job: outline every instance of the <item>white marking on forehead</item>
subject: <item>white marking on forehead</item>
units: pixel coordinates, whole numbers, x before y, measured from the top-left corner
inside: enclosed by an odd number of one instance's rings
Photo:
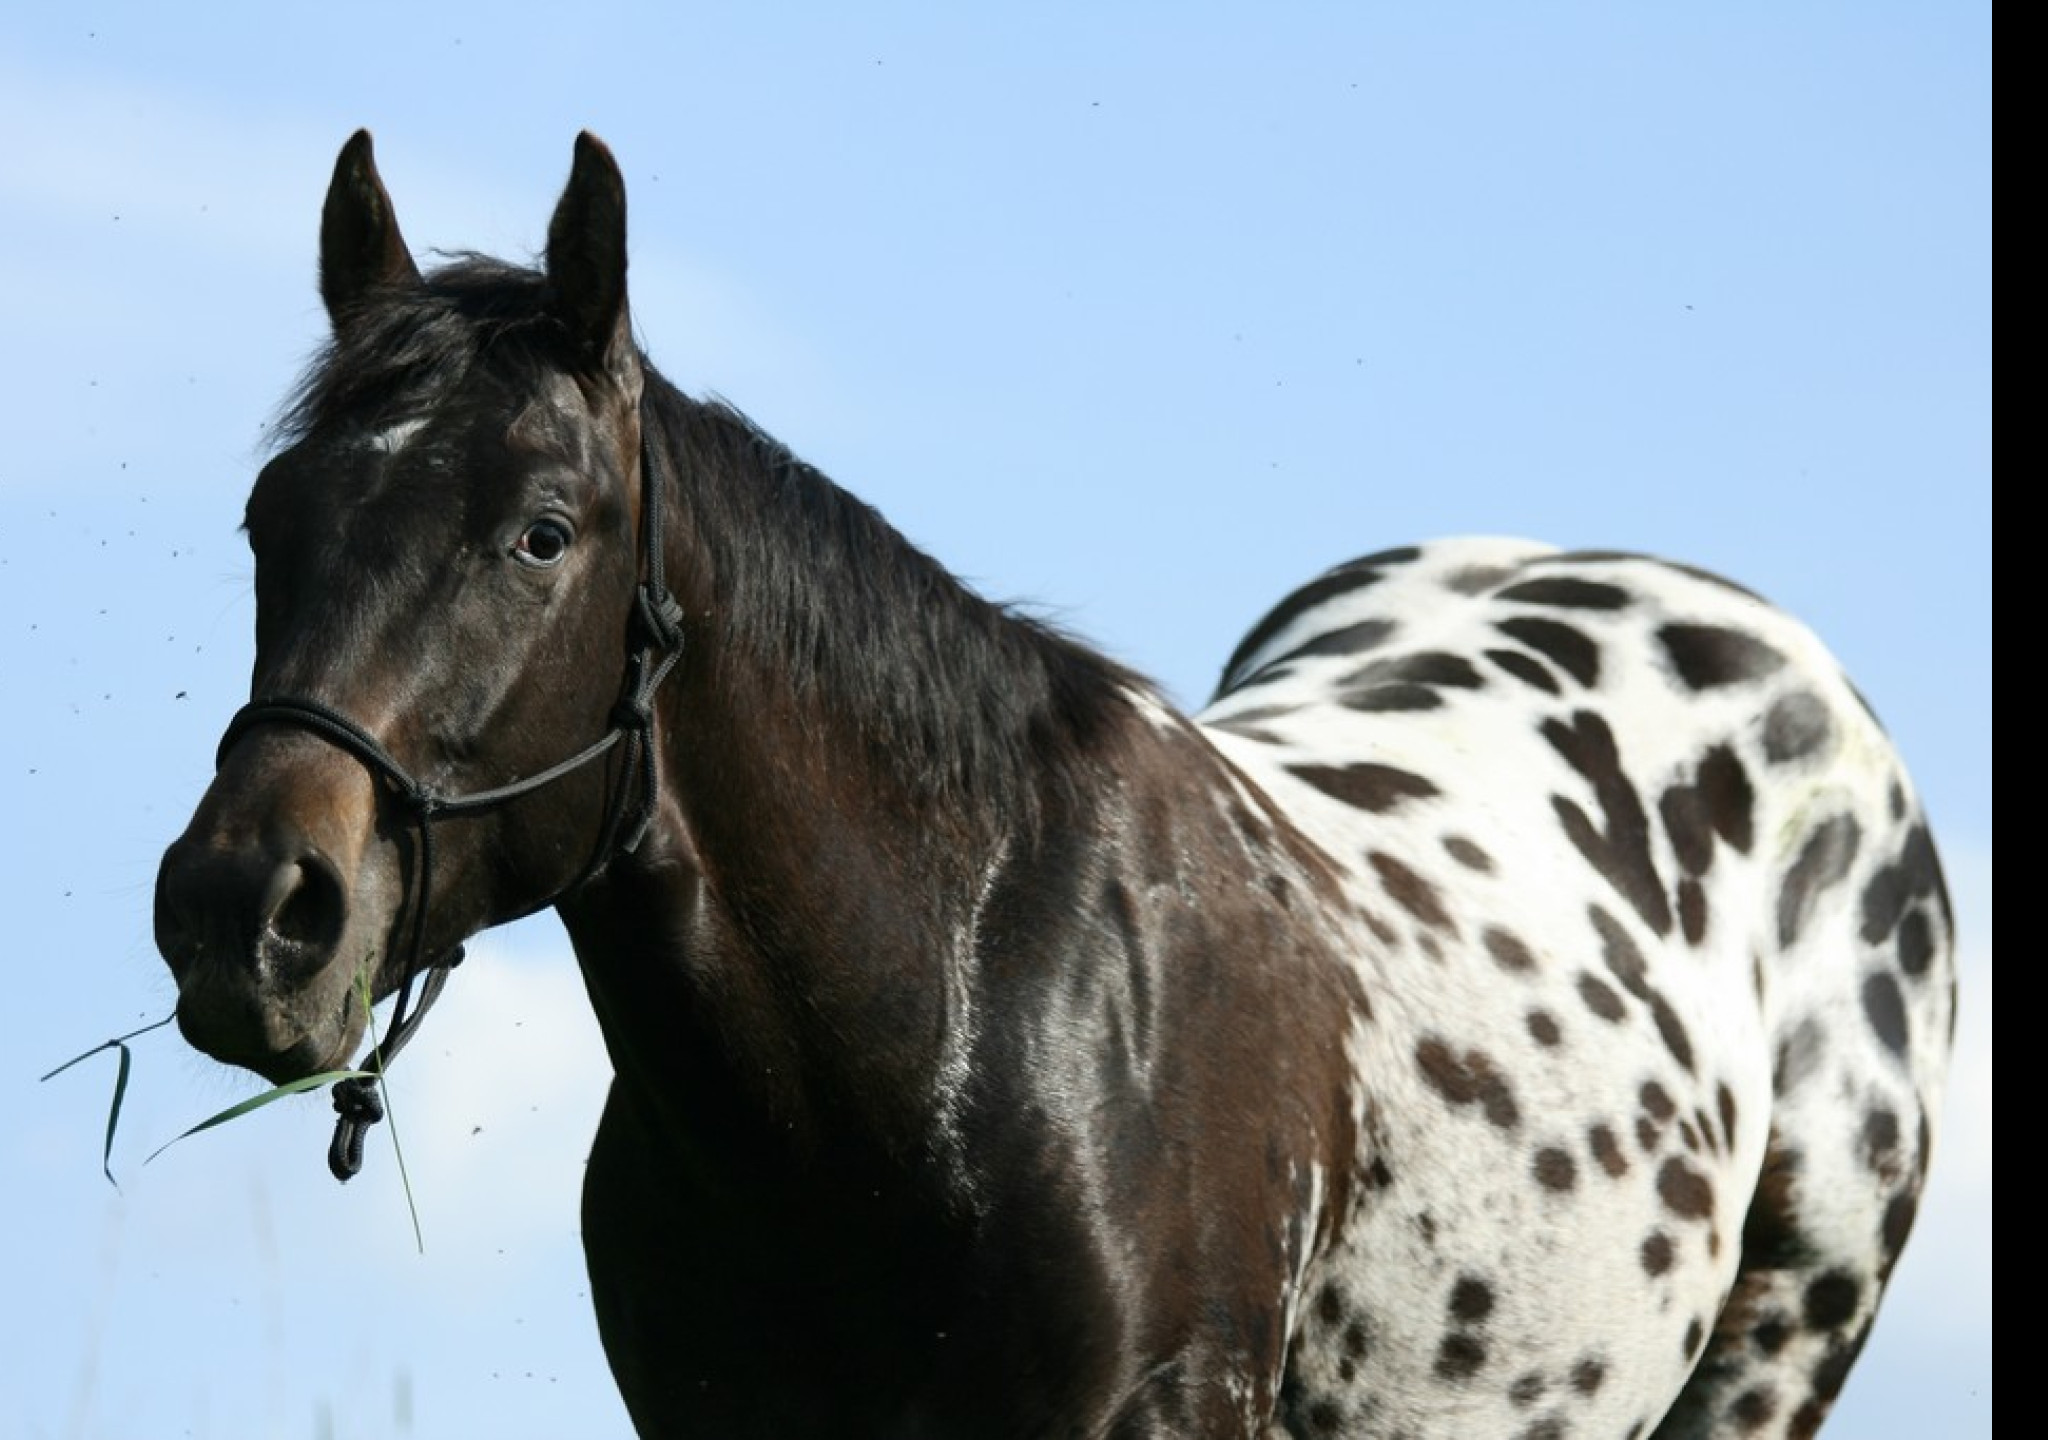
[[[396,455],[404,450],[428,423],[425,418],[413,418],[398,422],[371,435],[367,440],[368,449],[387,455]]]

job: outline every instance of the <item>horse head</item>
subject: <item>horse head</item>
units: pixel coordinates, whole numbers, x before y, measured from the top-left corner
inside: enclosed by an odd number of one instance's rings
[[[227,730],[213,781],[159,868],[155,938],[177,981],[180,1030],[199,1050],[281,1082],[348,1063],[367,1022],[360,986],[387,997],[482,928],[541,908],[604,859],[632,803],[651,801],[650,696],[661,665],[636,621],[642,506],[641,363],[627,316],[623,177],[604,145],[582,135],[539,273],[470,257],[423,276],[404,242],[366,133],[355,135],[338,158],[322,216],[320,286],[333,333],[281,424],[282,445],[257,478],[245,512],[258,601],[251,701]],[[618,716],[621,672],[637,715]],[[627,796],[644,766],[645,796]]]

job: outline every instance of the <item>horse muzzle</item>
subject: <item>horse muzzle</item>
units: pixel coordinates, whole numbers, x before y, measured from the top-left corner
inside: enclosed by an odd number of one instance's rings
[[[165,853],[156,881],[154,926],[157,945],[179,986],[179,1028],[192,1045],[218,1060],[251,1069],[276,1083],[346,1063],[365,1024],[357,994],[359,971],[381,958],[385,925],[374,922],[377,910],[360,873],[375,810],[370,784],[353,766],[329,764],[320,756],[315,776],[297,775],[295,785],[253,784],[242,766],[222,770],[187,830]],[[308,788],[307,779],[329,782]]]

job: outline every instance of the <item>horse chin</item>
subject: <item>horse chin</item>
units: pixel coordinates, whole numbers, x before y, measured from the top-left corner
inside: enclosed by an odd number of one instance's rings
[[[311,988],[291,997],[270,994],[210,977],[193,976],[181,987],[177,1011],[180,1032],[191,1045],[217,1061],[252,1071],[277,1086],[331,1070],[350,1068],[366,1024],[353,988],[344,985],[333,1003],[325,1003]]]

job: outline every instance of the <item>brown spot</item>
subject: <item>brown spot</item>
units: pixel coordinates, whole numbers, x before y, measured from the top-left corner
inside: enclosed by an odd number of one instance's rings
[[[1862,895],[1862,938],[1872,946],[1882,943],[1897,928],[1914,899],[1933,897],[1949,929],[1953,930],[1953,918],[1939,862],[1925,824],[1917,824],[1908,832],[1898,859],[1876,870]]]
[[[1804,1165],[1799,1151],[1785,1144],[1774,1128],[1768,1141],[1763,1163],[1743,1226],[1742,1251],[1747,1263],[1759,1269],[1787,1270],[1803,1263],[1807,1247],[1797,1209],[1796,1194],[1799,1174]]]
[[[1781,1097],[1790,1095],[1809,1077],[1817,1071],[1826,1048],[1825,1030],[1816,1019],[1809,1016],[1799,1022],[1779,1044],[1773,1067],[1773,1091]]]
[[[1911,1232],[1917,1212],[1918,1192],[1916,1188],[1906,1188],[1895,1194],[1887,1205],[1883,1219],[1881,1231],[1884,1248],[1884,1256],[1880,1268],[1880,1281],[1887,1278]]]
[[[1866,979],[1862,988],[1864,1010],[1874,1032],[1892,1055],[1904,1059],[1909,1043],[1909,1019],[1904,1007],[1903,998],[1896,980],[1889,973],[1877,973]]]
[[[1694,1067],[1694,1055],[1688,1033],[1676,1012],[1660,993],[1652,992],[1649,1001],[1653,1020],[1667,1049],[1676,1061],[1690,1073]]]
[[[1716,834],[1739,853],[1748,854],[1754,842],[1754,792],[1744,767],[1732,749],[1724,745],[1711,748],[1702,759],[1693,787],[1702,798],[1707,816]]]
[[[1815,753],[1827,746],[1833,737],[1832,717],[1825,703],[1809,690],[1788,692],[1773,703],[1764,720],[1763,742],[1766,759],[1772,764],[1783,764]]]
[[[1411,653],[1374,660],[1347,679],[1346,684],[1365,685],[1409,684],[1431,687],[1466,689],[1483,688],[1485,682],[1470,660],[1463,655],[1442,651],[1419,651]]]
[[[1493,1290],[1484,1280],[1469,1275],[1460,1277],[1454,1285],[1449,1298],[1448,1309],[1453,1318],[1464,1324],[1475,1324],[1485,1319],[1495,1306]]]
[[[1494,960],[1504,969],[1514,972],[1529,972],[1536,968],[1535,957],[1524,942],[1510,932],[1498,927],[1490,927],[1483,936],[1483,941]]]
[[[1730,1087],[1724,1082],[1717,1085],[1717,1101],[1724,1146],[1732,1152],[1735,1145],[1737,1118],[1737,1103]]]
[[[1561,1043],[1561,1031],[1556,1021],[1548,1012],[1539,1009],[1528,1012],[1526,1022],[1529,1033],[1538,1044],[1547,1047],[1555,1047]]]
[[[1860,843],[1861,830],[1853,816],[1842,814],[1830,818],[1815,829],[1786,873],[1780,892],[1777,911],[1778,940],[1781,947],[1790,947],[1799,937],[1821,896],[1846,877]]]
[[[1355,912],[1383,945],[1391,947],[1399,943],[1400,935],[1391,924],[1372,909],[1361,906],[1356,908]]]
[[[1661,1085],[1654,1081],[1644,1082],[1639,1092],[1639,1100],[1646,1111],[1659,1122],[1668,1121],[1676,1112],[1675,1104]]]
[[[1473,870],[1482,873],[1493,873],[1496,864],[1490,855],[1479,845],[1463,836],[1451,835],[1443,838],[1444,848],[1453,859]]]
[[[1547,1383],[1540,1373],[1532,1371],[1517,1378],[1509,1387],[1508,1396],[1513,1405],[1525,1408],[1541,1399],[1547,1388]]]
[[[1574,678],[1580,685],[1590,688],[1597,683],[1599,675],[1599,654],[1597,646],[1583,631],[1555,620],[1531,616],[1513,618],[1497,623],[1498,630],[1549,660]]]
[[[1818,1330],[1835,1330],[1847,1325],[1855,1316],[1861,1297],[1861,1286],[1857,1278],[1845,1270],[1837,1268],[1823,1273],[1808,1284],[1803,1297],[1803,1315],[1808,1328]]]
[[[1581,972],[1577,982],[1577,988],[1583,1002],[1597,1017],[1616,1024],[1623,1018],[1624,1008],[1619,995],[1601,980],[1587,972]]]
[[[1547,694],[1555,695],[1561,693],[1561,687],[1548,669],[1540,662],[1523,652],[1503,649],[1489,649],[1484,652],[1486,658],[1515,678]]]
[[[1442,582],[1445,588],[1464,595],[1479,595],[1491,589],[1515,571],[1515,567],[1499,565],[1468,565],[1445,576]]]
[[[1876,1106],[1866,1113],[1862,1136],[1865,1166],[1881,1179],[1890,1182],[1897,1178],[1899,1167],[1898,1149],[1901,1134],[1896,1113],[1884,1106]]]
[[[1679,865],[1691,877],[1707,872],[1713,857],[1713,830],[1707,817],[1704,799],[1697,787],[1690,783],[1668,787],[1658,801],[1659,814]]]
[[[1457,1380],[1468,1378],[1482,1368],[1486,1361],[1486,1347],[1478,1337],[1468,1332],[1459,1331],[1448,1334],[1441,1341],[1434,1367],[1434,1373],[1441,1380]]]
[[[1647,1004],[1662,1039],[1674,1057],[1689,1072],[1693,1067],[1693,1054],[1688,1032],[1667,1000],[1648,983],[1646,963],[1639,949],[1620,923],[1599,906],[1589,906],[1590,917],[1601,938],[1604,958],[1608,967],[1628,992]]]
[[[1615,585],[1569,577],[1542,577],[1507,587],[1497,593],[1499,599],[1523,603],[1597,610],[1613,610],[1625,607],[1631,601],[1628,592]]]
[[[1826,1406],[1820,1401],[1810,1398],[1799,1407],[1786,1431],[1788,1440],[1812,1440],[1826,1415]]]
[[[1844,1342],[1833,1345],[1813,1371],[1814,1394],[1825,1402],[1831,1404],[1839,1392],[1869,1335],[1874,1313],[1854,1335]]]
[[[1558,1147],[1543,1147],[1535,1152],[1532,1165],[1532,1172],[1540,1185],[1549,1190],[1557,1192],[1570,1191],[1576,1184],[1576,1166],[1569,1153]]]
[[[1425,711],[1440,708],[1443,703],[1442,695],[1430,687],[1410,684],[1382,684],[1344,691],[1338,698],[1348,708],[1367,713],[1392,713]]]
[[[1714,1207],[1714,1191],[1710,1181],[1679,1158],[1673,1157],[1665,1161],[1658,1174],[1658,1192],[1666,1207],[1681,1218],[1711,1222]]]
[[[1906,975],[1917,978],[1926,973],[1935,950],[1931,924],[1924,910],[1915,907],[1902,921],[1897,932],[1897,951],[1900,968]]]
[[[1785,657],[1773,647],[1744,632],[1716,626],[1671,623],[1659,629],[1658,636],[1682,681],[1692,690],[1702,690],[1760,679],[1778,670],[1785,662]]]
[[[1775,1392],[1769,1386],[1756,1386],[1742,1393],[1731,1405],[1730,1412],[1740,1431],[1746,1434],[1754,1433],[1765,1427],[1776,1412],[1777,1401]]]
[[[1395,767],[1367,762],[1340,766],[1302,765],[1286,767],[1290,773],[1345,804],[1374,813],[1386,813],[1407,801],[1431,798],[1440,793],[1437,786],[1421,776]]]
[[[1600,1167],[1611,1178],[1619,1178],[1628,1172],[1629,1164],[1615,1134],[1608,1125],[1602,1123],[1591,1126],[1588,1132],[1589,1148]]]
[[[1631,904],[1657,936],[1669,935],[1672,925],[1670,902],[1650,851],[1648,815],[1621,762],[1617,741],[1606,721],[1596,713],[1581,710],[1568,723],[1553,718],[1542,722],[1541,733],[1566,762],[1590,784],[1606,822],[1598,827],[1575,801],[1553,794],[1552,805],[1567,836],[1609,884]]]
[[[1647,966],[1641,952],[1623,926],[1599,905],[1588,906],[1589,917],[1601,940],[1603,957],[1608,968],[1630,993],[1641,999],[1647,999],[1650,993],[1646,976]]]
[[[1367,857],[1390,897],[1424,924],[1457,935],[1457,926],[1446,908],[1436,887],[1398,859],[1383,852],[1374,851]]]
[[[1598,1391],[1605,1379],[1606,1365],[1596,1358],[1588,1357],[1581,1360],[1574,1366],[1570,1377],[1573,1388],[1581,1394],[1590,1396]]]
[[[1714,1128],[1711,1118],[1703,1108],[1696,1108],[1693,1114],[1693,1123],[1702,1142],[1709,1151],[1718,1153],[1720,1146],[1719,1138]]]
[[[1369,565],[1339,566],[1291,594],[1263,618],[1242,640],[1224,668],[1227,685],[1254,654],[1295,621],[1326,602],[1377,583],[1383,577]]]
[[[1751,1328],[1751,1339],[1757,1351],[1768,1356],[1777,1354],[1791,1336],[1792,1330],[1789,1318],[1782,1311],[1772,1311],[1761,1317]]]
[[[1453,1106],[1479,1105],[1488,1122],[1502,1129],[1514,1128],[1519,1122],[1518,1107],[1506,1080],[1492,1060],[1480,1050],[1468,1050],[1461,1055],[1439,1037],[1426,1037],[1416,1045],[1416,1059],[1423,1076]]]
[[[1669,1271],[1675,1259],[1675,1250],[1672,1240],[1665,1232],[1658,1230],[1650,1233],[1644,1240],[1640,1248],[1641,1263],[1646,1273],[1652,1276],[1659,1276]]]
[[[1681,933],[1689,945],[1699,946],[1706,938],[1708,927],[1708,908],[1703,888],[1695,879],[1687,878],[1679,883],[1676,906]]]

